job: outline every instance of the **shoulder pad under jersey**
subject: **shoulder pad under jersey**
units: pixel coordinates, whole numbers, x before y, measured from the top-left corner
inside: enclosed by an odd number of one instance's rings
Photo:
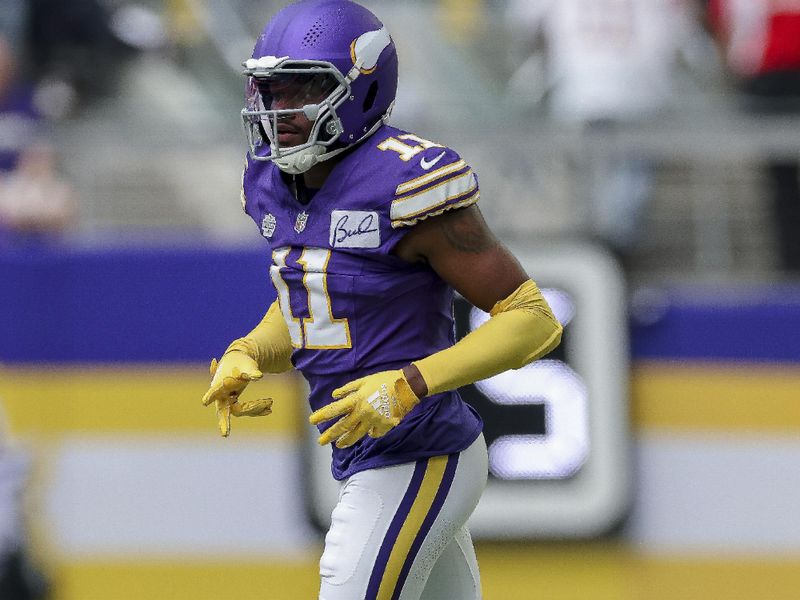
[[[440,214],[445,211],[470,205],[480,199],[477,177],[456,151],[413,134],[388,126],[378,131],[370,142],[371,151],[382,155],[380,160],[381,176],[389,179],[391,188],[390,222],[394,228],[412,225],[426,218]]]

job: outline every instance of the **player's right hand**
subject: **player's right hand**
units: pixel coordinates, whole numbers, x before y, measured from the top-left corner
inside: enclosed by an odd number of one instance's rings
[[[230,433],[230,416],[265,416],[270,414],[273,400],[269,398],[247,401],[240,401],[239,397],[250,382],[260,379],[263,375],[254,359],[243,352],[234,350],[226,353],[218,363],[216,359],[211,360],[210,371],[212,379],[209,389],[203,397],[202,402],[204,406],[215,403],[220,434],[226,438]]]

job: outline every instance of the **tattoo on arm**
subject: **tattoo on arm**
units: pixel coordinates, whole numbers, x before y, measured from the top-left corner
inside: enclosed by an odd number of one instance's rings
[[[444,236],[451,247],[462,252],[479,253],[494,247],[498,242],[487,226],[480,212],[471,207],[452,211],[439,221]]]

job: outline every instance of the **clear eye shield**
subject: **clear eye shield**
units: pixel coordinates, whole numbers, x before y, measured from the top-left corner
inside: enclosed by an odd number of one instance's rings
[[[252,156],[257,160],[274,160],[316,146],[328,147],[335,142],[343,128],[335,110],[346,100],[350,92],[349,84],[338,70],[332,64],[318,61],[294,61],[290,63],[270,57],[246,60],[244,73],[247,77],[245,106],[241,114]],[[287,145],[281,144],[281,135],[293,130],[292,122],[295,115],[301,115],[313,123],[307,141]]]

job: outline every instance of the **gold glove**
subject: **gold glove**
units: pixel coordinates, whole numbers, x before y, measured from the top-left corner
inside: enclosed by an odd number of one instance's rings
[[[353,381],[333,391],[332,396],[336,400],[311,414],[309,420],[314,425],[337,417],[341,417],[335,424],[321,434],[319,441],[320,445],[325,445],[335,440],[337,447],[342,448],[351,446],[366,435],[375,438],[381,437],[398,424],[402,418],[421,401],[413,392],[401,370],[379,372]]]
[[[232,350],[225,353],[219,363],[213,358],[210,365],[210,372],[212,379],[210,386],[202,400],[204,406],[215,403],[219,429],[222,436],[227,437],[230,433],[230,416],[265,416],[271,414],[272,398],[244,401],[240,401],[239,397],[250,382],[260,379],[263,375],[253,358],[243,352],[236,350]]]

